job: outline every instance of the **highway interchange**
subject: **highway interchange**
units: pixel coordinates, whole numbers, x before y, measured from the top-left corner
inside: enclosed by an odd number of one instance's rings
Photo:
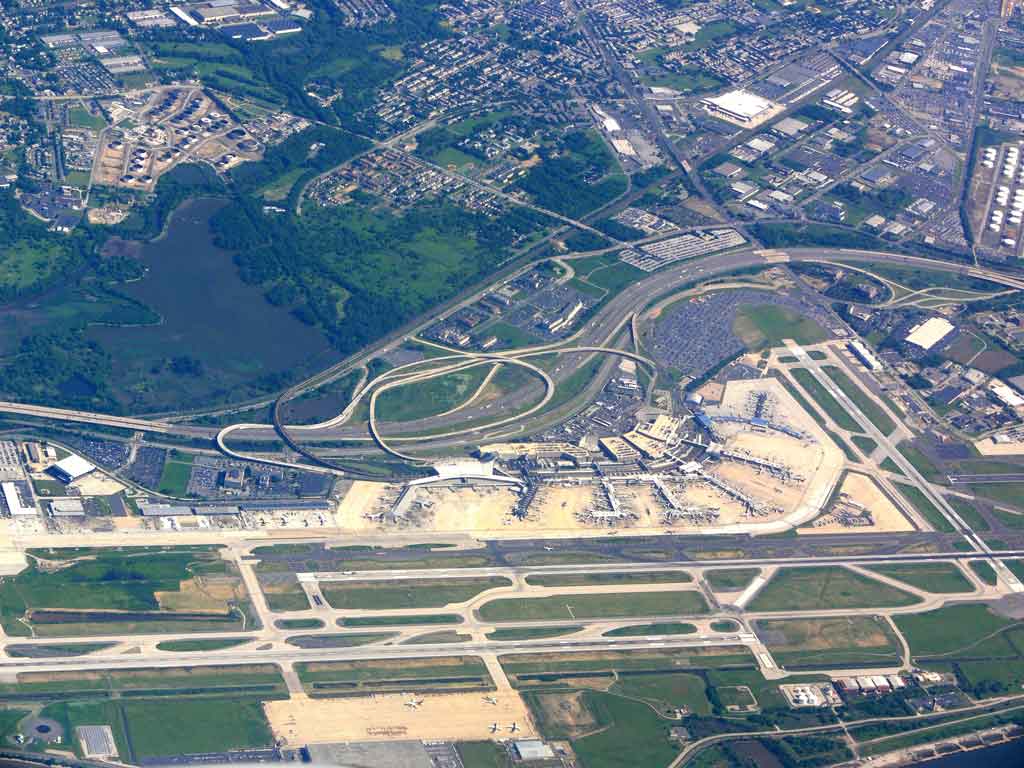
[[[560,345],[546,345],[487,356],[452,349],[450,353],[463,359],[501,361],[510,364],[536,352],[568,352],[570,347],[614,349],[633,314],[666,297],[698,284],[740,271],[787,261],[881,263],[982,278],[1015,289],[1024,289],[1024,278],[996,270],[901,254],[843,249],[795,248],[783,251],[743,248],[671,265],[629,286],[606,301],[584,327]],[[116,416],[15,403],[1,402],[0,412],[41,418],[100,425],[203,440],[214,438],[222,451],[238,458],[252,458],[230,446],[230,440],[267,441],[282,438],[307,461],[300,464],[260,455],[261,461],[358,477],[358,472],[332,463],[303,444],[309,442],[373,440],[365,424],[345,423],[355,410],[354,404],[337,416],[319,424],[302,425],[238,423],[219,429],[160,419]],[[491,422],[494,412],[472,404],[455,415],[428,418],[404,424],[401,433],[433,435],[423,447],[432,451],[448,451],[494,438],[493,429],[508,422]],[[413,329],[366,353],[360,354],[287,391],[275,406],[275,415],[280,415],[282,403],[324,383],[362,368],[369,359],[414,338],[425,327],[480,298],[497,286],[492,282],[452,306],[417,323]],[[518,436],[527,436],[579,409],[600,388],[599,376],[584,390],[553,411],[530,407],[524,416],[525,399],[538,396],[538,388],[529,388],[519,397],[507,397],[502,405],[515,416]],[[550,385],[545,382],[544,399],[550,399],[550,388],[563,383],[595,353],[584,353],[576,365],[552,372]],[[332,449],[332,453],[366,454],[365,448],[344,450]],[[488,418],[488,424],[458,429],[458,424],[475,424]],[[590,256],[590,252],[562,258],[570,263],[575,258]],[[520,274],[535,265],[531,262],[512,274]],[[439,367],[432,376],[445,372]]]
[[[693,535],[634,542],[621,533],[612,540],[491,542],[485,546],[494,563],[480,567],[386,567],[371,570],[299,573],[299,581],[310,600],[309,610],[271,612],[257,577],[255,548],[271,543],[265,532],[190,534],[186,540],[222,543],[241,575],[260,626],[240,632],[163,633],[75,638],[111,645],[88,655],[59,658],[0,657],[0,677],[14,682],[18,674],[269,663],[278,665],[292,695],[305,691],[295,665],[310,661],[365,661],[478,655],[486,661],[493,677],[500,674],[500,659],[514,654],[626,650],[667,651],[714,646],[746,648],[767,679],[784,679],[792,673],[778,666],[756,632],[755,621],[768,619],[883,615],[895,632],[891,616],[934,609],[950,603],[1000,600],[1019,609],[1022,586],[1003,560],[1024,556],[1024,536],[1007,536],[1006,546],[995,549],[971,529],[939,491],[895,447],[896,438],[881,433],[812,358],[795,349],[800,365],[848,409],[852,417],[955,527],[951,534],[924,530],[900,534],[848,534],[784,539]],[[505,435],[512,424],[520,437],[535,433],[579,410],[602,387],[602,375],[553,409],[547,407],[558,389],[594,355],[606,355],[605,372],[623,355],[647,366],[653,364],[628,346],[638,321],[649,309],[699,285],[741,271],[793,261],[879,263],[980,277],[1016,290],[1024,288],[1024,279],[992,270],[900,254],[828,249],[763,250],[744,248],[674,265],[633,284],[608,299],[577,333],[560,343],[488,354],[442,349],[439,356],[401,366],[372,379],[365,376],[348,406],[334,418],[315,425],[236,424],[219,429],[163,418],[124,417],[0,402],[2,412],[38,418],[98,425],[213,442],[229,456],[351,477],[360,475],[302,446],[306,442],[344,441],[347,446],[329,449],[332,456],[362,455],[380,450],[418,470],[426,455],[442,456]],[[720,594],[711,589],[704,576],[714,568],[758,568],[765,580],[782,567],[840,566],[915,595],[920,601],[905,607],[757,612],[745,609],[755,594]],[[398,429],[375,418],[375,401],[382,392],[457,371],[498,364],[524,366],[539,383],[503,400],[500,412],[472,403],[439,416],[404,424]],[[677,590],[700,592],[710,609],[705,613],[488,623],[478,609],[491,598],[634,591],[647,592]],[[321,584],[351,580],[462,579],[486,576],[510,578],[512,585],[489,590],[459,604],[427,609],[348,611],[330,608],[320,591]],[[953,563],[974,591],[954,595],[929,593],[862,570],[871,564]],[[528,574],[591,574],[684,571],[693,576],[691,583],[608,585],[542,588],[525,584]],[[349,617],[431,615],[439,612],[459,614],[458,625],[343,627],[338,622]],[[261,441],[284,437],[305,460],[253,455],[232,447],[232,440]],[[693,634],[607,637],[606,633],[626,626],[681,621],[696,625]],[[355,636],[373,632],[390,636],[367,645],[300,647],[288,642],[291,636]],[[239,647],[190,653],[161,650],[157,645],[173,639],[222,639],[245,638]],[[499,641],[486,637],[494,628],[553,629],[582,627],[562,637]],[[580,564],[532,565],[517,562],[522,556],[569,551],[592,553],[598,561]],[[333,367],[312,385],[361,369],[382,347]],[[0,647],[66,645],[70,638],[23,638],[2,636]],[[913,665],[904,640],[900,663],[850,671],[857,674],[894,673]],[[402,643],[449,627],[467,638],[451,642]],[[997,585],[986,584],[966,563],[987,559],[999,573]],[[383,346],[392,349],[417,338],[417,333],[440,316],[435,314]],[[72,546],[67,537],[44,535],[24,539],[25,546]],[[279,620],[321,618],[323,627],[298,630],[280,629]],[[572,364],[542,367],[529,360],[552,354],[567,355]],[[381,539],[393,547],[424,540],[415,533],[400,533]],[[631,549],[662,547],[668,556],[656,560],[630,555]],[[92,545],[122,546],[123,536],[98,533]],[[728,619],[739,622],[736,631],[713,631],[711,622]],[[493,289],[489,284],[444,312],[449,313]],[[287,538],[287,542],[336,543],[336,538]],[[364,402],[368,409],[368,422],[355,423],[353,416]],[[451,536],[461,548],[472,546],[470,537]],[[616,553],[612,562],[599,562],[605,551]],[[302,387],[289,390],[286,397],[301,395]],[[958,540],[970,549],[956,552]],[[718,554],[701,556],[717,546]]]

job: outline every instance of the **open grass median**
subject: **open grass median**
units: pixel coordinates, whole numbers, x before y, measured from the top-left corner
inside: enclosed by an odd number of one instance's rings
[[[815,377],[807,368],[794,368],[789,371],[799,384],[818,404],[839,428],[852,432],[861,432],[861,427],[851,415]]]
[[[699,591],[677,591],[582,594],[569,594],[532,598],[499,598],[486,603],[479,609],[480,618],[487,621],[515,621],[631,617],[679,614],[702,614],[708,612],[708,607]]]
[[[736,568],[732,569],[714,569],[704,572],[705,579],[712,590],[718,592],[739,591],[746,588],[761,571],[757,568]]]
[[[485,578],[381,580],[333,582],[321,583],[321,591],[331,608],[351,610],[388,610],[437,607],[464,602],[489,589],[511,586],[512,582],[504,577],[489,577]]]
[[[895,431],[897,424],[873,398],[855,382],[847,376],[845,372],[836,366],[827,365],[822,367],[826,373],[874,426],[884,435],[888,435]]]
[[[456,624],[463,623],[463,617],[457,614],[430,614],[428,615],[395,615],[348,617],[337,620],[338,626],[355,628],[418,625]]]
[[[869,570],[906,583],[910,585],[935,594],[966,593],[974,591],[974,587],[955,564],[947,562],[935,562],[933,563],[902,563],[874,566],[870,566]]]
[[[942,473],[928,457],[918,448],[909,442],[902,442],[897,447],[899,451],[922,476],[931,483],[939,480],[943,477]]]
[[[212,651],[225,649],[249,642],[249,638],[210,638],[212,639],[175,640],[164,641],[157,643],[157,648],[164,651],[183,652]]]
[[[815,669],[860,666],[886,666],[899,663],[901,647],[887,622],[879,617],[852,616],[840,618],[760,620],[756,622],[756,632],[772,653],[777,663],[788,669]]]
[[[973,531],[990,531],[990,526],[988,522],[970,501],[954,495],[946,495],[946,500],[954,510]]]
[[[295,669],[300,679],[313,695],[333,695],[346,692],[363,693],[378,691],[406,691],[420,689],[482,689],[494,686],[482,660],[472,656],[456,656],[389,660],[308,662],[296,664]]]
[[[797,610],[816,610],[897,607],[911,605],[920,601],[916,596],[874,580],[843,567],[831,567],[781,568],[754,598],[746,610],[753,612],[763,612]]]
[[[584,628],[580,625],[560,627],[519,627],[499,628],[485,635],[489,640],[500,641],[513,641],[539,639],[564,636],[575,633]]]
[[[0,695],[25,698],[84,694],[105,697],[117,692],[122,698],[141,698],[152,695],[183,697],[215,695],[257,695],[268,697],[285,694],[286,690],[279,668],[272,664],[225,665],[216,666],[126,669],[122,670],[27,672],[19,673],[16,684],[0,684]]]
[[[654,623],[615,628],[604,633],[605,637],[629,637],[659,635],[683,635],[696,633],[698,629],[695,625],[683,622],[667,622],[663,623]]]
[[[661,583],[683,583],[692,582],[692,577],[684,571],[652,571],[648,572],[599,573],[557,574],[531,574],[526,577],[526,583],[532,585],[550,587]]]
[[[936,531],[945,532],[954,532],[954,527],[935,505],[918,487],[895,481],[895,486],[904,497],[914,508]]]

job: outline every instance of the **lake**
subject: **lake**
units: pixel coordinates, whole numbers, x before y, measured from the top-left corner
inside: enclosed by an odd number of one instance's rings
[[[290,381],[337,360],[322,333],[293,317],[287,309],[269,305],[259,287],[246,284],[240,278],[231,253],[214,245],[209,226],[210,219],[227,201],[202,197],[185,203],[174,212],[163,235],[149,242],[112,241],[107,247],[139,258],[149,269],[144,279],[118,287],[120,292],[147,305],[163,319],[160,325],[136,327],[91,327],[87,334],[110,352],[115,361],[115,389],[122,393],[126,408],[135,412],[170,410],[178,407],[201,406],[215,400],[240,400],[255,393],[247,386],[261,376],[286,372]],[[186,356],[199,362],[201,369],[175,373],[169,363],[172,359]]]
[[[964,752],[959,752],[946,756],[914,764],[914,768],[1018,768],[1024,765],[1024,738],[990,747]]]

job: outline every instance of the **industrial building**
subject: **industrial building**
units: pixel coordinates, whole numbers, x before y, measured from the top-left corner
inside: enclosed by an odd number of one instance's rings
[[[939,317],[932,317],[912,327],[905,340],[909,343],[919,347],[926,351],[930,350],[952,332],[956,328],[947,319]]]
[[[69,484],[95,470],[95,466],[84,459],[76,455],[71,455],[53,465],[50,469],[51,473],[58,479],[66,484]]]
[[[37,510],[34,506],[29,506],[23,501],[22,496],[27,494],[20,493],[17,484],[13,482],[2,482],[0,486],[6,507],[10,515],[13,517],[28,515],[35,515]]]
[[[779,112],[781,107],[773,102],[756,94],[738,88],[715,97],[705,98],[701,103],[709,113],[735,124],[748,127],[753,127],[765,121]]]
[[[848,348],[863,365],[872,371],[878,371],[882,369],[882,364],[878,359],[864,343],[858,340],[848,343]]]
[[[513,746],[518,759],[524,761],[547,760],[555,757],[554,753],[552,749],[542,741],[537,739],[515,741]]]
[[[85,508],[82,500],[77,498],[71,498],[67,499],[54,499],[49,502],[50,512],[53,517],[80,517],[85,515]]]

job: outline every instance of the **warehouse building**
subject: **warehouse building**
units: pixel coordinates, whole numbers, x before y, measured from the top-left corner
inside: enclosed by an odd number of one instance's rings
[[[706,98],[702,102],[705,109],[713,115],[732,123],[746,127],[754,127],[773,117],[782,110],[781,106],[756,94],[739,89],[724,93],[719,96]]]
[[[872,371],[877,371],[881,370],[883,366],[879,360],[863,342],[856,340],[848,344],[849,349],[863,365]]]
[[[18,484],[11,482],[2,482],[0,486],[5,504],[9,514],[13,517],[36,514],[36,507],[27,505],[23,500],[22,496],[28,496],[27,492],[19,492]]]
[[[50,468],[50,472],[60,481],[69,484],[82,477],[94,471],[96,467],[84,459],[76,455],[71,455],[58,462]]]
[[[905,340],[909,343],[919,347],[926,351],[930,350],[949,335],[955,328],[947,319],[939,317],[933,317],[912,327]]]

